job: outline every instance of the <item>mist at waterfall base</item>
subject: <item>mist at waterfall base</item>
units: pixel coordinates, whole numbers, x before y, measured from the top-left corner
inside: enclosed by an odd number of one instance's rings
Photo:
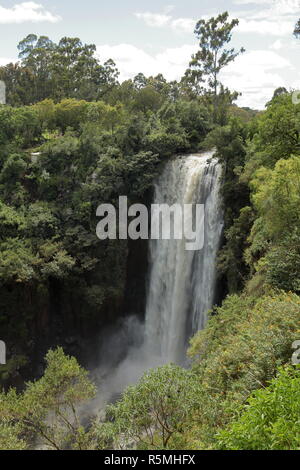
[[[154,204],[201,204],[205,205],[204,230],[204,245],[201,251],[186,251],[186,240],[149,240],[149,270],[147,284],[146,312],[143,320],[134,316],[126,318],[112,331],[107,331],[100,352],[101,364],[96,372],[100,388],[101,402],[113,401],[118,398],[126,386],[137,382],[146,370],[171,362],[182,365],[186,364],[186,354],[189,338],[199,330],[204,328],[207,320],[207,313],[214,305],[216,280],[216,260],[223,229],[223,221],[220,197],[221,166],[210,151],[205,154],[177,157],[169,161],[155,184]]]

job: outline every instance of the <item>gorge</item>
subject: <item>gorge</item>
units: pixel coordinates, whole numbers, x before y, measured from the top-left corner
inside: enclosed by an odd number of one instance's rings
[[[111,337],[102,349],[105,364],[100,373],[101,382],[105,389],[105,397],[108,401],[119,395],[126,386],[137,381],[147,369],[171,362],[184,365],[189,339],[199,330],[205,328],[208,312],[212,307],[216,298],[216,260],[223,230],[223,222],[222,203],[220,194],[222,170],[221,165],[211,151],[200,154],[173,157],[167,163],[154,184],[153,204],[165,204],[169,206],[190,204],[194,206],[198,204],[204,205],[204,217],[198,230],[203,230],[203,246],[201,250],[186,250],[186,238],[176,239],[173,232],[171,240],[154,239],[148,240],[148,273],[146,281],[146,300],[144,321],[136,316],[128,315],[120,332],[113,331]],[[118,348],[122,351],[117,365],[109,363]],[[122,345],[126,336],[125,347]],[[191,213],[194,219],[195,211]]]
[[[31,32],[17,45],[18,61],[0,66],[0,450],[54,449],[59,450],[107,450],[111,457],[116,450],[186,451],[207,450],[299,450],[300,374],[298,359],[300,304],[300,106],[295,86],[296,63],[281,67],[285,81],[252,88],[251,73],[257,81],[265,79],[257,67],[269,72],[269,59],[280,67],[282,60],[260,53],[276,49],[269,41],[280,28],[273,27],[264,51],[256,51],[257,35],[243,34],[255,11],[246,5],[240,11],[242,22],[227,10],[209,19],[202,4],[193,13],[183,4],[182,19],[199,18],[194,30],[197,43],[192,54],[187,36],[183,43],[170,13],[140,16],[164,18],[165,25],[155,30],[156,50],[150,35],[147,42],[147,77],[143,72],[143,55],[135,55],[149,29],[136,30],[133,62],[115,63],[102,57],[96,44],[109,44],[106,31],[95,17],[95,43],[84,43],[78,36],[79,21],[55,33],[55,39]],[[283,48],[288,60],[296,60],[296,54],[288,57],[288,30],[293,33],[292,7],[285,18],[276,18],[287,25]],[[109,27],[117,45],[116,28],[126,51],[132,32],[126,37],[126,17],[121,16],[122,28]],[[177,79],[171,77],[168,62],[171,56]],[[294,41],[299,39],[299,19],[294,30]],[[156,66],[149,58],[151,53],[159,61]],[[295,52],[296,42],[290,43],[290,53]],[[67,37],[68,31],[76,31],[76,37]],[[295,7],[294,25],[300,10]],[[266,9],[256,13],[261,20]],[[234,30],[238,36],[230,46]],[[20,30],[10,37],[20,37]]]

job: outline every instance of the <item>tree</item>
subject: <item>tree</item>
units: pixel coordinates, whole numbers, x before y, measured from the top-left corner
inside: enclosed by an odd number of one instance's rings
[[[162,103],[161,96],[152,86],[148,85],[144,87],[141,87],[136,95],[134,102],[134,109],[141,111],[145,113],[148,111],[152,111],[153,112],[158,111]]]
[[[236,19],[228,21],[229,15],[227,11],[216,17],[213,17],[208,20],[202,20],[198,21],[195,31],[196,36],[199,41],[199,49],[197,53],[193,55],[190,63],[190,67],[187,71],[185,77],[185,82],[190,82],[198,93],[203,91],[202,83],[208,86],[208,93],[213,95],[214,110],[216,111],[217,105],[217,98],[221,85],[219,78],[221,71],[236,58],[239,54],[245,52],[242,47],[238,52],[234,48],[228,49],[225,47],[230,43],[232,36],[232,31],[240,22]]]
[[[273,98],[273,99],[277,97],[278,96],[283,95],[288,93],[287,89],[284,87],[279,87],[274,91]]]
[[[20,432],[20,428],[15,425],[9,425],[5,422],[0,423],[0,450],[26,450],[27,448],[26,442],[21,438],[17,436]]]
[[[300,182],[299,178],[300,172],[300,160],[299,156],[294,156],[287,160],[282,159],[277,162],[274,170],[267,169],[263,167],[257,171],[252,181],[253,195],[253,202],[259,214],[263,219],[267,234],[272,240],[282,240],[284,236],[287,232],[292,234],[295,229],[299,228],[300,220]]]
[[[220,433],[217,438],[219,448],[229,450],[299,450],[300,443],[299,428],[300,402],[300,368],[285,367],[279,369],[279,373],[277,378],[273,379],[268,387],[254,392],[251,396],[247,405],[242,408],[242,412],[239,418],[229,425],[229,427]]]
[[[199,41],[200,50],[193,56],[190,66],[195,70],[199,77],[203,76],[208,78],[208,85],[213,91],[214,95],[217,95],[219,83],[218,77],[223,68],[225,67],[237,57],[241,53],[245,51],[242,47],[239,52],[233,48],[228,50],[224,47],[231,41],[233,28],[239,24],[238,20],[234,19],[230,22],[227,21],[229,16],[227,11],[216,18],[212,18],[207,21],[201,19],[196,26],[195,33]]]
[[[145,374],[137,385],[128,387],[125,391],[120,401],[108,407],[108,414],[114,422],[115,433],[120,442],[126,443],[133,441],[139,446],[158,449],[167,448],[172,437],[183,432],[189,419],[197,407],[199,390],[197,378],[193,373],[182,368],[171,364],[150,371]]]
[[[35,101],[34,91],[35,89],[35,77],[32,71],[29,69],[19,64],[21,63],[12,63],[5,65],[7,66],[0,67],[0,79],[4,81],[6,85],[6,102],[13,106],[29,105]]]
[[[57,104],[55,111],[56,122],[59,128],[64,132],[70,127],[77,130],[84,118],[84,116],[88,106],[88,102],[81,100],[79,101],[73,98],[67,98],[69,99],[64,99]]]
[[[199,373],[199,380],[204,382],[207,391],[222,395],[225,400],[228,396],[233,401],[244,402],[249,396],[252,391],[265,386],[276,375],[277,367],[290,361],[292,353],[291,346],[298,338],[300,306],[300,297],[295,294],[282,292],[276,293],[269,290],[269,294],[252,296],[243,294],[241,296],[233,295],[226,298],[221,307],[217,308],[205,329],[197,333],[191,342],[189,354],[194,360],[195,372]]]
[[[251,207],[245,207],[241,209],[239,217],[233,220],[232,225],[225,232],[225,243],[218,255],[218,273],[226,276],[229,293],[237,292],[241,291],[248,276],[249,268],[245,265],[244,252],[247,246],[247,238],[253,224],[254,214]]]
[[[22,61],[23,68],[30,70],[30,71],[34,77],[34,87],[33,91],[34,95],[34,101],[40,101],[49,96],[52,92],[53,83],[50,69],[52,61],[55,44],[46,36],[37,37],[36,35],[30,34],[18,44],[19,57]]]
[[[86,83],[91,83],[91,75],[98,64],[97,60],[94,55],[96,50],[96,45],[91,45],[83,44],[79,38],[74,38],[64,37],[59,42],[54,51],[52,62],[53,78],[55,82],[55,98],[58,100],[68,97],[76,97],[82,88],[86,86]]]
[[[99,65],[95,69],[92,78],[94,85],[95,91],[93,97],[98,100],[103,99],[113,91],[119,84],[118,80],[120,73],[114,61],[109,59],[103,65]]]
[[[8,444],[10,448],[21,448],[28,447],[34,438],[38,440],[38,445],[45,446],[51,449],[58,450],[70,448],[81,450],[92,444],[88,442],[86,433],[79,420],[79,405],[94,397],[96,389],[89,379],[86,371],[80,367],[75,358],[67,357],[60,347],[54,351],[49,351],[46,357],[47,366],[43,377],[35,382],[28,383],[24,392],[19,394],[13,389],[6,393],[2,392],[0,396],[0,449]]]
[[[273,168],[278,160],[283,159],[288,159],[293,155],[299,154],[300,150],[300,104],[294,104],[290,93],[279,94],[270,101],[265,112],[258,115],[257,119],[253,121],[251,133],[252,135],[248,145],[248,157],[243,173],[243,179],[249,182],[252,178],[256,170],[262,166],[269,168]]]
[[[0,68],[0,77],[7,85],[7,102],[12,105],[27,104],[32,104],[48,98],[52,98],[57,101],[66,98],[74,98],[92,100],[98,99],[104,96],[118,84],[118,77],[119,73],[113,61],[109,60],[102,65],[95,55],[96,49],[95,44],[83,44],[79,38],[64,37],[56,44],[46,36],[38,36],[30,34],[18,44],[20,62]]]
[[[134,77],[133,82],[134,86],[136,90],[140,90],[148,85],[148,81],[144,74],[142,73],[140,73]]]
[[[267,268],[266,279],[269,284],[277,288],[295,292],[299,294],[300,292],[300,238],[298,232],[298,228],[292,234],[288,234],[284,240],[270,250],[266,257],[267,263]]]

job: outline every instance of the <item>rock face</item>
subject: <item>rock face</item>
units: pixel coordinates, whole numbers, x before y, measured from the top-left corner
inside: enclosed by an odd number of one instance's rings
[[[98,365],[101,349],[109,334],[117,330],[118,326],[125,316],[135,315],[142,319],[145,312],[146,288],[146,279],[148,264],[148,240],[127,241],[123,242],[117,262],[121,258],[122,264],[118,281],[118,290],[110,279],[107,286],[112,288],[112,295],[106,295],[104,301],[97,302],[99,296],[97,291],[89,303],[83,293],[83,287],[90,283],[97,286],[99,277],[103,276],[101,272],[101,262],[90,274],[90,280],[85,275],[81,278],[65,280],[50,278],[44,286],[24,285],[2,286],[0,292],[0,303],[1,307],[0,318],[1,334],[7,343],[10,372],[10,378],[4,380],[0,373],[0,385],[10,386],[15,385],[22,386],[22,379],[29,380],[41,376],[44,368],[43,358],[48,350],[57,346],[62,346],[67,354],[74,355],[85,367],[92,368]],[[152,196],[150,191],[143,203],[148,205]]]

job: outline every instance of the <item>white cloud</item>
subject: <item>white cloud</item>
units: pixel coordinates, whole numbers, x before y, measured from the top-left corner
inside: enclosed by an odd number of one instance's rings
[[[247,19],[240,18],[240,21],[236,31],[242,33],[253,33],[267,35],[281,36],[285,36],[292,33],[294,22],[286,20],[287,21],[267,19],[259,19],[255,20]]]
[[[163,13],[139,12],[134,14],[137,18],[144,21],[148,26],[161,28],[162,27],[169,27],[176,31],[187,33],[191,33],[194,29],[196,24],[196,20],[189,18],[178,18],[174,19],[169,13],[174,9],[171,5],[165,9]]]
[[[172,12],[175,8],[175,6],[173,5],[169,5],[165,6],[163,10],[165,14],[166,13],[167,14]]]
[[[269,47],[274,50],[279,50],[283,48],[284,46],[283,41],[280,39],[278,39]]]
[[[300,4],[299,0],[234,0],[233,4],[234,3],[240,5],[258,5],[263,6],[268,5],[274,8],[282,10],[284,12],[297,12],[299,9],[299,4]]]
[[[276,88],[282,86],[288,88],[292,86],[299,87],[297,77],[293,83],[288,82],[279,74],[283,70],[293,70],[291,63],[283,56],[272,50],[256,50],[241,55],[222,72],[221,81],[232,90],[242,92],[243,96],[238,99],[238,104],[242,106],[249,106],[258,109],[263,109],[266,102],[270,100]],[[140,72],[148,76],[161,73],[169,80],[180,79],[188,66],[191,56],[196,50],[197,46],[187,44],[176,48],[168,48],[157,54],[150,54],[141,49],[129,44],[120,44],[115,46],[105,45],[97,46],[97,53],[101,61],[111,58],[115,61],[121,73],[120,77],[121,81],[132,78]]]
[[[48,11],[41,5],[35,2],[24,2],[15,5],[10,8],[7,8],[0,5],[0,24],[18,24],[26,22],[47,22],[56,23],[62,19],[58,16],[54,15]]]
[[[97,53],[101,61],[111,58],[115,61],[120,71],[120,79],[124,80],[132,78],[140,72],[144,73],[146,76],[155,75],[161,73],[169,80],[180,79],[188,66],[191,56],[196,50],[195,46],[191,45],[185,45],[175,48],[168,48],[157,54],[152,55],[146,52],[141,49],[129,44],[120,44],[115,46],[103,45],[97,47]]]
[[[271,4],[273,1],[273,3],[277,0],[234,0],[233,3],[239,5],[257,4],[262,5]]]
[[[298,18],[300,7],[300,0],[235,0],[234,4],[250,6],[250,8],[236,13],[232,12],[232,17],[238,17],[240,21],[237,31],[244,33],[253,33],[277,36],[286,36],[291,35],[295,24]]]
[[[271,50],[279,51],[284,49],[285,53],[295,51],[295,49],[298,53],[299,49],[299,40],[293,37],[290,37],[286,38],[281,38],[276,40],[269,46]]]
[[[149,12],[146,12],[142,13],[135,13],[135,16],[139,19],[143,20],[148,26],[153,27],[161,27],[166,25],[171,21],[172,17],[165,14],[157,14]]]
[[[189,33],[194,31],[196,24],[196,20],[189,18],[179,18],[172,21],[171,26],[174,30],[185,32]]]
[[[289,85],[283,77],[278,73],[282,69],[293,69],[291,63],[285,58],[273,51],[267,50],[259,50],[246,53],[240,56],[223,71],[222,76],[222,82],[232,90],[243,92],[237,103],[241,106],[250,106],[258,109],[262,109],[267,101],[269,101],[273,95],[274,90],[278,87],[283,86],[289,88]]]
[[[230,13],[232,17],[239,18],[240,23],[235,32],[246,33],[254,33],[262,35],[281,36],[290,36],[298,18],[300,7],[300,0],[235,0],[234,4],[246,6],[250,8]],[[193,33],[197,20],[192,18],[175,18],[170,13],[173,9],[166,9],[161,13],[142,12],[134,14],[137,18],[145,22],[148,26],[160,28],[167,27],[172,29],[178,32]],[[201,16],[206,20],[209,16]]]
[[[292,66],[289,60],[275,52],[267,50],[255,50],[241,55],[232,63],[228,66],[226,70],[234,71],[237,73],[244,73],[244,70],[247,69],[247,73],[253,73],[253,67],[259,68],[263,67],[266,71],[270,70],[286,68]]]
[[[0,57],[0,66],[4,66],[10,63],[14,63],[18,60],[16,59],[1,57]]]

